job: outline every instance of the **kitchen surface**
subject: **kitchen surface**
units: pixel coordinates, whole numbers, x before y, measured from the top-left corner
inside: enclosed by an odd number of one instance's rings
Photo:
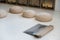
[[[24,8],[24,10],[30,10],[28,9],[33,10],[37,12],[38,15],[40,11],[41,12],[47,12],[53,15],[53,20],[49,22],[40,22],[35,20],[35,18],[25,18],[23,17],[19,14],[14,14],[8,13],[7,16],[7,17],[0,19],[0,40],[60,40],[60,12],[54,11],[55,10],[42,9],[36,8],[25,6],[20,6]],[[49,25],[53,25],[54,27],[54,29],[50,32],[41,38],[36,38],[30,35],[24,33],[24,31],[34,26],[35,25],[37,24],[42,24]],[[17,5],[8,4],[0,3],[0,9],[2,9],[8,12],[8,11],[10,7],[15,6]]]

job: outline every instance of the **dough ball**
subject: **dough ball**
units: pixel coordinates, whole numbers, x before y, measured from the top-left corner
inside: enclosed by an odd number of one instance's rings
[[[47,22],[52,20],[52,15],[50,13],[42,12],[41,13],[36,15],[36,20],[43,22]]]
[[[7,12],[6,11],[1,9],[0,12],[0,18],[3,18],[7,16]]]
[[[23,8],[19,6],[14,6],[10,8],[9,11],[10,12],[14,14],[18,14],[23,12]]]
[[[28,18],[33,18],[36,14],[37,13],[33,10],[28,10],[24,11],[22,16]]]

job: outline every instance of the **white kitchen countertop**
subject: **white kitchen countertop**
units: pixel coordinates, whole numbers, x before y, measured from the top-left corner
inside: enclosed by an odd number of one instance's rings
[[[9,14],[6,18],[0,19],[0,40],[60,40],[60,12],[54,12],[53,20],[50,22],[41,22],[37,21],[33,18],[25,18],[20,15],[16,14],[12,14],[8,13]],[[43,37],[41,38],[36,38],[34,37],[24,33],[24,31],[34,26],[35,25],[40,23],[40,24],[53,25],[54,26],[54,30],[53,30]]]

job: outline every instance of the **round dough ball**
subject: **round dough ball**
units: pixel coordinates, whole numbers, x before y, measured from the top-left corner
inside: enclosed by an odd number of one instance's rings
[[[24,12],[22,16],[28,18],[33,18],[36,14],[37,13],[33,10],[28,10],[24,11]]]
[[[0,18],[3,18],[7,16],[7,12],[4,10],[0,10]]]
[[[52,15],[50,13],[42,12],[41,13],[36,15],[36,20],[43,22],[48,22],[52,20]]]
[[[18,14],[23,12],[23,8],[19,6],[14,6],[10,8],[9,11],[10,12],[14,14]]]

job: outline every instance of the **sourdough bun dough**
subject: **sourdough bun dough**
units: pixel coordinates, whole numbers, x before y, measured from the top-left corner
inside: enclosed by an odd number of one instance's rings
[[[33,10],[28,10],[24,11],[22,16],[28,18],[33,18],[36,14],[37,13]]]
[[[43,22],[47,22],[51,21],[53,17],[52,16],[50,13],[42,12],[41,13],[36,15],[36,20]]]
[[[7,16],[7,12],[4,10],[0,9],[0,18],[3,18]]]
[[[14,14],[18,14],[23,12],[23,8],[19,6],[14,6],[10,8],[9,11],[10,12]]]

